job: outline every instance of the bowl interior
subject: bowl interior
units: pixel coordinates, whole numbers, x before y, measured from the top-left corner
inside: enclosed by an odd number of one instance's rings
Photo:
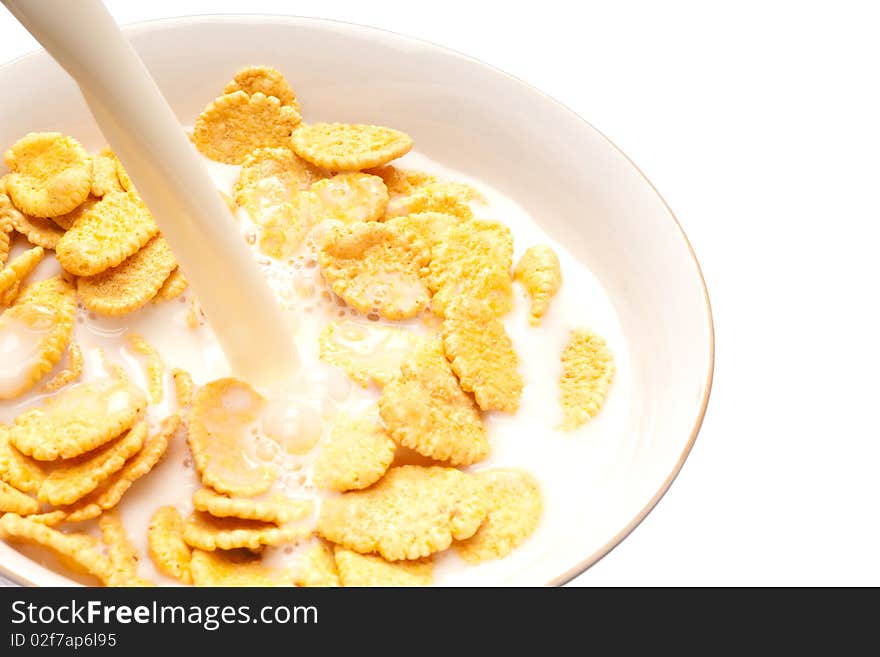
[[[539,556],[508,568],[502,578],[505,583],[536,584],[563,581],[603,556],[648,512],[678,471],[696,435],[709,394],[713,355],[711,316],[698,265],[681,230],[657,192],[614,146],[577,116],[534,89],[490,67],[434,45],[372,29],[310,19],[235,16],[191,18],[147,23],[126,30],[182,122],[189,125],[237,68],[254,63],[275,65],[288,76],[302,101],[307,120],[377,123],[399,128],[413,135],[419,152],[494,186],[525,208],[547,233],[593,271],[614,307],[628,351],[628,385],[617,401],[623,419],[613,425],[628,451],[608,457],[616,464],[567,506],[567,535],[553,537]],[[44,53],[37,53],[0,68],[1,87],[10,90],[0,112],[0,144],[9,145],[28,131],[57,130],[72,134],[93,150],[104,143],[73,81]],[[70,580],[36,564],[0,542],[0,567],[22,582],[62,585]]]

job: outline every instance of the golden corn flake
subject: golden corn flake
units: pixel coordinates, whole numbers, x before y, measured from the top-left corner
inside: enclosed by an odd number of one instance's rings
[[[138,334],[132,333],[127,334],[127,340],[136,353],[147,357],[147,376],[150,399],[153,404],[159,404],[163,400],[164,394],[164,389],[165,367],[160,355],[143,337]]]
[[[456,550],[465,561],[476,563],[484,560],[501,558],[507,555],[533,533],[537,526],[541,516],[543,505],[540,488],[535,478],[525,471],[510,469],[481,471],[475,475],[483,491],[488,510],[486,520],[472,537],[456,544]]]
[[[385,386],[378,404],[380,414],[391,437],[399,444],[435,460],[449,462],[453,465],[468,465],[484,459],[489,453],[488,438],[477,408],[471,398],[463,392],[444,354],[441,342],[433,338],[404,360],[401,367],[401,377]]]
[[[108,550],[108,558],[112,571],[110,586],[151,586],[152,584],[138,577],[137,570],[139,556],[136,548],[132,543],[117,511],[115,509],[103,514],[98,520],[98,524],[102,537],[102,541]]]
[[[154,303],[158,303],[172,300],[178,298],[188,287],[188,281],[179,266],[172,271],[160,288],[153,299]]]
[[[191,547],[202,550],[211,551],[219,549],[226,550],[241,548],[257,549],[263,546],[275,546],[287,543],[292,543],[310,536],[313,530],[303,525],[292,525],[278,526],[274,524],[235,518],[217,518],[207,514],[198,512],[185,521],[183,532],[183,538]]]
[[[377,484],[365,490],[345,493],[324,500],[318,522],[318,533],[326,539],[360,553],[378,553],[387,560],[418,559],[448,548],[453,540],[462,540],[473,535],[485,518],[487,511],[479,488],[471,476],[453,468],[410,466],[391,468]]]
[[[277,470],[269,464],[253,465],[243,462],[243,455],[250,451],[251,428],[259,418],[266,404],[266,400],[246,383],[228,378],[214,381],[201,388],[195,397],[190,414],[188,440],[193,454],[196,467],[204,484],[221,493],[238,496],[255,496],[267,491],[275,479]]]
[[[6,180],[6,192],[20,211],[28,215],[45,218],[61,215],[73,210],[85,200],[91,189],[92,164],[90,156],[76,140],[58,133],[29,133],[5,153],[5,162],[12,172]]]
[[[389,203],[386,214],[389,217],[428,212],[436,212],[451,215],[463,221],[473,218],[473,212],[470,206],[470,201],[483,201],[482,196],[470,186],[459,183],[431,183],[416,189],[408,195],[396,198]]]
[[[0,515],[7,513],[12,513],[24,516],[34,514],[39,512],[40,506],[36,500],[10,485],[0,479]]]
[[[4,266],[8,258],[11,246],[11,238],[12,226],[10,221],[0,214],[0,269]],[[2,202],[3,195],[0,193],[0,202]]]
[[[137,252],[158,233],[158,227],[142,200],[133,192],[113,192],[106,195],[90,209],[86,211],[62,237],[56,247],[56,255],[64,270],[78,276],[93,276],[118,265]]]
[[[4,222],[18,233],[23,235],[31,244],[47,249],[55,249],[59,240],[64,235],[64,230],[51,219],[32,217],[24,214],[14,207],[8,196],[0,194],[0,221]]]
[[[549,307],[550,302],[561,287],[562,277],[560,264],[557,256],[551,247],[544,245],[537,245],[527,249],[517,264],[514,273],[514,278],[522,283],[532,299],[530,315],[530,322],[533,326],[537,326]]]
[[[98,541],[93,537],[83,533],[62,533],[30,518],[25,518],[13,513],[8,513],[0,517],[0,534],[10,539],[43,547],[51,550],[81,571],[86,572],[96,577],[106,585],[111,585],[115,581],[113,569],[108,558],[102,554]]]
[[[104,148],[93,158],[93,177],[91,185],[91,194],[97,197],[101,197],[109,193],[124,191],[117,172],[119,165],[117,156],[108,148]]]
[[[248,211],[255,222],[260,223],[265,210],[291,200],[297,192],[307,190],[313,181],[323,178],[325,174],[299,157],[286,147],[260,148],[250,152],[244,160],[239,176],[233,190],[235,202]]]
[[[96,490],[69,507],[65,507],[47,515],[45,522],[50,525],[62,521],[77,522],[97,518],[105,511],[115,507],[134,482],[147,474],[159,463],[166,452],[171,439],[175,435],[180,423],[180,416],[174,415],[164,419],[158,431],[149,437],[141,451],[127,462],[123,468]]]
[[[413,143],[411,138],[403,132],[380,126],[357,124],[329,123],[317,123],[309,125],[303,125],[294,131],[291,142],[293,150],[301,157],[317,166],[336,171],[354,171],[381,166],[405,154],[411,150]]]
[[[51,221],[64,231],[69,230],[83,214],[90,210],[99,202],[100,198],[91,194],[81,205],[71,212],[52,218]]]
[[[410,238],[414,240],[423,248],[433,254],[434,250],[446,239],[453,227],[461,223],[458,218],[448,214],[433,212],[423,212],[388,219],[385,224],[398,230],[404,231]]]
[[[367,387],[372,382],[382,387],[399,375],[401,363],[405,357],[425,340],[411,331],[383,326],[360,324],[352,321],[330,322],[319,335],[319,356],[322,361],[343,369],[350,378],[363,387]]]
[[[517,370],[518,357],[502,323],[483,302],[464,298],[450,305],[441,330],[445,354],[463,389],[474,394],[477,404],[482,410],[500,410],[513,413],[518,409],[523,387],[523,379]]]
[[[419,188],[436,182],[436,178],[429,174],[417,171],[403,169],[390,165],[365,170],[364,172],[373,175],[381,177],[390,195],[395,196],[406,195],[410,194]]]
[[[24,281],[42,261],[44,256],[44,250],[40,247],[35,247],[20,254],[9,262],[8,266],[0,272],[0,305],[12,305],[16,299],[21,285]]]
[[[26,493],[37,493],[45,479],[46,475],[41,465],[20,452],[9,442],[9,427],[0,424],[0,480],[9,484],[15,488]]]
[[[293,581],[296,586],[307,587],[337,587],[341,585],[332,548],[320,539],[316,539],[313,544],[304,551],[295,568]]]
[[[72,287],[58,277],[31,284],[19,294],[14,305],[0,314],[0,335],[8,338],[13,336],[22,343],[22,353],[17,356],[21,361],[15,369],[17,376],[7,381],[0,393],[0,399],[14,398],[36,385],[61,359],[70,342],[76,309]],[[39,441],[40,437],[36,435],[35,440]]]
[[[27,411],[18,417],[10,431],[10,441],[19,451],[38,460],[47,461],[63,458],[73,458],[107,443],[132,427],[147,405],[146,397],[140,389],[125,381],[114,379],[105,379],[96,382],[74,386],[48,399],[45,404]]]
[[[601,408],[614,378],[615,368],[613,356],[604,339],[586,328],[573,331],[569,342],[562,353],[562,372],[559,383],[564,420],[562,426],[563,430],[572,430],[582,425],[597,414]]]
[[[48,473],[38,492],[38,499],[56,506],[72,504],[90,493],[125,466],[127,460],[141,450],[147,437],[147,428],[145,422],[139,422],[126,434],[110,444],[76,458],[68,459],[52,468]]]
[[[84,358],[80,347],[75,343],[71,343],[67,350],[68,358],[68,364],[66,368],[60,371],[44,386],[43,390],[47,392],[53,392],[76,381],[81,377],[84,366]]]
[[[512,306],[512,289],[510,272],[513,250],[513,238],[508,228],[498,222],[483,220],[466,221],[450,228],[443,241],[434,246],[427,283],[433,292],[432,309],[435,314],[445,316],[447,306],[457,298],[465,297],[486,302],[497,317],[509,311]]]
[[[87,309],[99,314],[109,316],[118,316],[130,313],[142,307],[154,298],[177,265],[175,257],[162,237],[155,237],[140,250],[119,265],[94,276],[78,278],[77,290],[80,300]]]
[[[321,201],[324,219],[335,219],[346,223],[377,220],[383,216],[389,201],[389,195],[386,186],[380,177],[362,173],[351,172],[338,174],[330,178],[322,180],[312,185],[311,189]]]
[[[195,122],[192,139],[199,151],[213,160],[230,164],[241,164],[250,152],[258,148],[286,146],[294,129],[302,120],[297,109],[289,105],[282,105],[278,98],[258,92],[250,96],[243,91],[236,91],[217,98],[209,104]]]
[[[319,453],[314,463],[313,476],[314,483],[319,487],[339,491],[365,488],[376,482],[384,475],[394,458],[396,445],[376,419],[369,417],[354,417],[339,415],[323,442]]]
[[[148,528],[148,543],[150,555],[156,567],[165,574],[176,579],[185,584],[192,584],[192,577],[190,567],[192,555],[192,550],[183,539],[183,529],[184,521],[177,509],[172,506],[164,506],[156,510],[151,518]]]
[[[257,93],[278,98],[282,105],[292,105],[299,113],[299,107],[293,90],[283,75],[277,69],[266,66],[249,66],[238,71],[224,89],[224,94],[231,94],[237,91],[242,91],[249,95]]]
[[[244,520],[253,520],[280,525],[296,520],[300,520],[310,515],[314,509],[314,504],[308,500],[294,500],[278,494],[273,495],[267,499],[258,499],[243,497],[228,497],[215,492],[209,489],[201,489],[194,494],[192,500],[195,509],[219,518],[236,518]]]
[[[319,262],[323,275],[334,291],[351,306],[362,313],[376,312],[388,319],[403,319],[415,316],[425,308],[429,301],[429,293],[421,277],[421,272],[428,262],[429,251],[409,234],[392,226],[378,222],[367,222],[334,227],[328,234],[319,252]]]
[[[390,562],[378,556],[361,554],[336,545],[335,558],[342,585],[346,587],[409,587],[430,586],[433,580],[433,565],[430,559]]]
[[[246,551],[205,551],[197,549],[193,551],[191,565],[193,584],[202,587],[265,587],[292,586],[292,579],[290,573],[272,569],[264,565],[258,557]]]
[[[179,407],[184,408],[191,405],[194,385],[191,375],[186,371],[179,368],[172,369],[172,377],[174,382],[177,401]]]
[[[314,192],[308,191],[295,192],[290,200],[270,208],[264,209],[260,219],[262,226],[260,233],[259,246],[261,252],[273,258],[286,259],[295,254],[313,226],[319,219],[322,209],[321,204]]]

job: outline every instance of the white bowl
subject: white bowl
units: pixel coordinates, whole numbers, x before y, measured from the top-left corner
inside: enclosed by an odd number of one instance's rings
[[[327,21],[275,16],[204,16],[143,23],[125,29],[181,120],[189,125],[237,68],[253,63],[270,64],[284,71],[306,104],[306,118],[385,124],[411,133],[421,153],[493,185],[524,207],[553,238],[562,243],[597,276],[614,308],[628,349],[628,390],[617,392],[624,417],[614,425],[621,434],[620,453],[604,456],[616,465],[584,489],[584,500],[571,500],[569,531],[546,542],[538,557],[518,565],[503,583],[533,584],[564,583],[603,557],[636,527],[670,486],[695,441],[709,399],[714,359],[713,325],[708,297],[695,255],[669,208],[645,177],[610,141],[575,114],[537,90],[485,64],[426,42],[374,29]],[[104,143],[75,85],[45,52],[37,52],[0,68],[0,88],[8,90],[0,116],[0,144],[9,145],[28,131],[57,130],[72,134],[93,150]],[[69,579],[37,564],[0,541],[0,571],[19,582],[38,585],[70,584]]]

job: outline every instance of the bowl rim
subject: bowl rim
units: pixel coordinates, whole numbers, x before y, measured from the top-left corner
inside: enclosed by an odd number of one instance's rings
[[[562,586],[582,574],[608,554],[633,532],[657,505],[677,478],[695,443],[705,417],[713,385],[715,362],[715,334],[712,307],[704,275],[692,245],[674,212],[660,192],[633,160],[605,134],[568,106],[534,86],[499,68],[456,50],[428,40],[381,28],[341,20],[282,14],[245,13],[192,14],[139,21],[121,25],[122,31],[128,36],[175,24],[189,24],[208,21],[223,23],[241,22],[245,20],[255,23],[323,24],[332,27],[343,27],[350,31],[407,41],[429,47],[489,69],[507,78],[531,93],[539,95],[575,117],[596,133],[628,163],[657,196],[685,244],[692,260],[702,292],[709,348],[706,376],[701,391],[699,410],[692,426],[688,440],[675,465],[653,496],[631,521],[603,545],[577,564],[548,582],[546,586]],[[35,582],[7,568],[5,564],[0,563],[0,574],[14,582],[27,586],[38,586]],[[22,61],[45,54],[45,49],[39,48],[0,64],[0,72]]]

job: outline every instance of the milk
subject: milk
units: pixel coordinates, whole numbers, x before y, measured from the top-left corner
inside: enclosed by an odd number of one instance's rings
[[[497,190],[412,152],[395,164],[433,174],[440,179],[470,183],[486,197],[488,204],[471,204],[476,217],[499,220],[509,226],[514,237],[514,263],[529,246],[549,243],[560,258],[564,283],[538,328],[529,325],[530,298],[517,282],[513,310],[502,319],[519,357],[519,368],[525,382],[520,409],[514,416],[496,411],[483,414],[492,449],[488,459],[468,469],[474,471],[495,467],[521,467],[539,478],[545,502],[543,518],[535,534],[505,559],[474,566],[464,565],[451,550],[436,557],[435,582],[439,585],[501,584],[569,534],[573,505],[602,504],[583,495],[583,482],[608,476],[627,462],[625,456],[635,449],[630,432],[622,430],[630,391],[629,355],[614,311],[596,278],[561,245],[550,239],[523,209]],[[323,436],[337,413],[376,413],[377,387],[365,389],[349,381],[341,371],[318,360],[318,335],[330,320],[342,323],[367,347],[382,347],[390,359],[401,346],[395,338],[383,343],[375,327],[392,326],[425,336],[431,331],[422,318],[390,323],[376,316],[367,317],[350,309],[324,285],[314,254],[314,239],[308,240],[299,253],[282,262],[259,253],[256,239],[239,239],[252,242],[248,252],[266,281],[293,334],[303,364],[290,390],[282,397],[270,395],[277,409],[269,414],[269,434],[296,432],[283,427],[303,418]],[[185,320],[195,293],[189,288],[178,300],[148,306],[123,318],[102,318],[78,308],[74,337],[85,353],[85,381],[108,375],[108,362],[120,365],[132,380],[147,389],[145,359],[128,346],[126,334],[137,332],[158,350],[166,365],[165,393],[161,405],[150,407],[148,419],[153,428],[167,415],[178,411],[170,369],[177,366],[187,370],[201,384],[233,373],[215,333],[205,320],[192,330]],[[602,413],[578,430],[564,433],[556,429],[563,419],[558,400],[559,358],[573,328],[590,327],[606,339],[615,357],[618,372]],[[130,489],[120,505],[123,520],[142,557],[139,566],[141,576],[165,585],[176,583],[156,571],[148,557],[146,530],[153,511],[166,503],[177,507],[185,516],[192,511],[191,496],[201,486],[183,435],[175,437],[163,462]],[[273,463],[282,471],[271,491],[314,500],[319,507],[323,494],[311,484],[311,464],[320,446],[306,455],[293,453],[260,440],[244,458]],[[295,567],[308,544],[265,549],[264,561],[275,567]],[[204,160],[217,189],[230,193],[240,168]],[[38,402],[44,394],[36,391],[15,400],[0,403],[0,422],[11,423],[17,414]],[[241,236],[257,236],[258,228],[243,209],[238,211],[234,224]],[[50,255],[34,278],[52,274],[58,266]],[[266,435],[266,426],[255,426],[256,437]],[[94,523],[82,523],[83,528],[94,533]]]

